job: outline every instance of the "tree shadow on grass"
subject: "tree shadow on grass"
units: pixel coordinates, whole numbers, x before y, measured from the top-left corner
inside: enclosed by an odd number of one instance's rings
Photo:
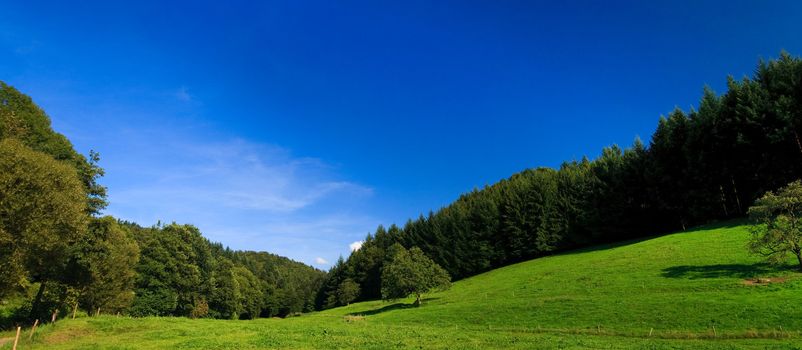
[[[397,303],[389,305],[376,309],[363,311],[359,312],[349,313],[348,316],[366,316],[373,315],[389,311],[412,308],[416,307],[412,304],[400,303]]]
[[[749,278],[764,277],[769,274],[786,272],[795,270],[794,265],[774,265],[766,263],[756,263],[754,264],[727,264],[705,265],[698,266],[690,265],[683,265],[675,266],[663,269],[661,276],[671,278],[698,279],[723,278],[721,277],[740,278],[745,279]]]
[[[412,308],[416,308],[415,304],[409,303],[395,303],[390,305],[389,305],[376,309],[350,313],[347,315],[352,316],[367,316],[379,314],[385,312],[396,310],[407,309]],[[422,298],[421,302],[440,299],[438,298]]]

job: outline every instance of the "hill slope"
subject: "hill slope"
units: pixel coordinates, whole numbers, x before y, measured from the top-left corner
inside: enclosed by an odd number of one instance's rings
[[[226,321],[155,318],[135,319],[107,317],[77,319],[46,327],[36,338],[33,348],[94,348],[98,347],[177,348],[252,348],[269,347],[302,348],[357,347],[365,348],[448,347],[577,348],[589,347],[622,348],[642,347],[655,348],[802,348],[802,280],[790,265],[782,267],[768,266],[746,253],[747,227],[731,223],[619,245],[594,247],[508,266],[455,283],[451,290],[426,296],[423,307],[413,309],[404,303],[366,302],[284,320]],[[751,278],[767,278],[773,282],[753,284]]]

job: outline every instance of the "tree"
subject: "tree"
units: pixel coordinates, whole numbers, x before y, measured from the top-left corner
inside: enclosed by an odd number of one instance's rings
[[[48,282],[61,280],[65,274],[70,255],[69,249],[86,231],[85,193],[74,168],[56,160],[46,154],[34,151],[15,139],[0,140],[0,295],[26,287],[28,282],[40,282],[39,289],[32,308],[32,315],[39,311],[38,306]]]
[[[190,225],[179,225],[174,223],[161,228],[151,228],[137,237],[141,250],[140,260],[137,266],[136,295],[132,308],[132,314],[139,316],[151,315],[168,316],[189,316],[201,300],[205,301],[213,286],[211,279],[213,264],[210,245],[197,228]]]
[[[241,298],[240,291],[238,287],[233,270],[235,265],[229,258],[222,257],[218,259],[215,274],[214,284],[209,302],[212,317],[216,318],[231,319],[237,319],[241,313]]]
[[[86,281],[81,293],[79,299],[84,308],[90,312],[99,308],[110,311],[121,311],[127,308],[132,302],[134,295],[133,291],[135,275],[135,267],[139,259],[139,247],[126,229],[117,223],[113,217],[108,216],[91,220],[88,233],[81,242],[77,244],[77,257],[79,269],[85,271]]]
[[[758,222],[753,227],[753,236],[749,243],[751,252],[765,256],[771,263],[786,263],[789,252],[794,254],[799,264],[800,271],[802,271],[802,181],[797,180],[778,190],[777,193],[769,192],[756,201],[755,205],[749,208],[749,216]]]
[[[320,289],[325,276],[324,272],[298,262],[293,261],[287,258],[264,252],[238,251],[232,254],[236,262],[243,265],[260,281],[261,312],[251,317],[262,317],[285,316],[295,313],[314,310],[315,294]]]
[[[658,206],[666,220],[665,225],[669,227],[680,228],[684,231],[689,224],[687,210],[688,179],[687,175],[688,169],[687,153],[685,149],[687,138],[689,120],[681,110],[675,109],[667,118],[661,117],[656,131],[653,136],[649,150],[651,162],[650,167],[650,179],[652,187],[653,200]]]
[[[417,246],[407,250],[399,244],[395,244],[389,249],[393,254],[391,260],[384,267],[382,273],[382,297],[387,300],[403,298],[414,294],[416,298],[414,305],[419,306],[421,302],[421,295],[434,289],[447,289],[450,285],[450,278],[447,272],[428,257]]]
[[[253,319],[260,315],[264,299],[263,291],[266,289],[263,281],[259,280],[250,270],[242,266],[237,266],[232,269],[232,273],[238,290],[240,310],[239,319]]]
[[[104,175],[103,169],[98,166],[99,156],[96,152],[91,152],[88,158],[76,152],[69,140],[63,135],[53,130],[51,126],[51,121],[47,114],[33,102],[31,98],[12,87],[0,81],[0,139],[13,138],[35,151],[44,153],[61,162],[69,165],[76,170],[79,179],[84,188],[85,197],[84,202],[88,213],[97,214],[107,205],[106,198],[106,188],[100,185],[97,180]]]
[[[340,304],[348,305],[357,298],[360,292],[360,288],[359,284],[355,282],[351,279],[347,278],[338,286],[337,293],[337,298]]]

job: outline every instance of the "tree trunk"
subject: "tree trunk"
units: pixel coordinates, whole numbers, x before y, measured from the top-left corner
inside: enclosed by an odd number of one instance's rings
[[[799,149],[800,153],[802,153],[802,142],[800,142],[800,138],[799,135],[795,129],[793,132],[797,145]]]
[[[70,291],[66,288],[65,288],[59,300],[59,302],[55,309],[56,315],[66,303],[66,300],[68,296],[69,292]]]
[[[738,209],[739,214],[742,214],[744,211],[742,209],[740,200],[738,194],[737,187],[735,182],[734,177],[731,176],[731,180],[733,187],[733,191]]]
[[[29,317],[30,320],[36,319],[38,315],[42,297],[46,287],[46,281],[43,280],[40,284],[40,286],[34,301],[32,305]]]
[[[798,260],[799,266],[798,268],[801,273],[802,271],[802,250],[796,250],[794,252]]]
[[[720,192],[721,196],[720,198],[723,209],[725,216],[725,217],[729,217],[729,215],[726,204],[726,197],[722,185],[720,185]]]

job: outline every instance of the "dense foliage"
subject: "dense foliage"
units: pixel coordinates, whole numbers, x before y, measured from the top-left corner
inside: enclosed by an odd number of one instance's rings
[[[87,197],[86,204],[88,213],[96,214],[106,207],[106,188],[100,185],[97,181],[99,177],[103,176],[103,169],[98,166],[99,156],[96,152],[91,152],[88,158],[75,151],[69,140],[63,135],[52,130],[50,119],[41,108],[34,104],[30,97],[21,93],[14,88],[0,81],[0,139],[14,138],[20,141],[33,150],[44,153],[59,161],[72,165],[75,169],[83,184]]]
[[[616,241],[658,234],[717,220],[744,216],[749,205],[766,191],[775,189],[802,176],[802,61],[783,52],[778,59],[760,63],[752,77],[739,80],[728,78],[728,91],[719,96],[706,87],[697,109],[686,112],[678,109],[661,118],[648,146],[637,140],[627,150],[614,146],[603,149],[599,158],[565,162],[559,169],[541,168],[526,170],[480,190],[476,189],[436,212],[409,221],[402,227],[379,228],[365,239],[362,248],[334,266],[316,300],[321,308],[337,306],[337,287],[347,278],[361,285],[360,300],[377,299],[381,296],[379,280],[388,248],[396,242],[406,247],[417,246],[457,280],[497,267],[566,249],[594,243]]]
[[[83,272],[83,277],[77,291],[78,300],[86,310],[97,310],[101,309],[111,312],[125,311],[133,299],[133,285],[136,275],[134,267],[139,260],[140,250],[130,231],[120,224],[113,217],[107,216],[100,218],[93,218],[89,225],[89,229],[83,240],[75,247],[77,264],[75,264],[76,270]]]
[[[246,318],[284,316],[313,309],[315,296],[326,273],[300,263],[268,253],[233,251],[204,238],[194,226],[173,224],[146,228],[110,217],[97,217],[106,204],[106,189],[97,183],[104,170],[98,166],[99,156],[91,151],[88,158],[78,154],[64,136],[51,129],[49,117],[27,96],[0,81],[0,310],[0,328],[31,319],[49,320],[53,314],[64,316],[81,309],[90,314],[123,313],[140,316],[153,315],[229,318]]]
[[[233,251],[206,240],[195,226],[172,224],[146,228],[130,223],[123,223],[132,233],[141,248],[141,257],[136,267],[135,297],[129,313],[138,316],[156,315],[167,316],[208,317],[235,319],[247,319],[261,317],[284,316],[313,309],[314,295],[324,276],[323,272],[285,258],[263,252]]]
[[[26,288],[30,282],[40,282],[40,295],[48,282],[69,279],[70,246],[79,241],[87,226],[83,203],[84,191],[74,169],[44,154],[34,151],[14,139],[0,140],[0,298],[16,291]]]

